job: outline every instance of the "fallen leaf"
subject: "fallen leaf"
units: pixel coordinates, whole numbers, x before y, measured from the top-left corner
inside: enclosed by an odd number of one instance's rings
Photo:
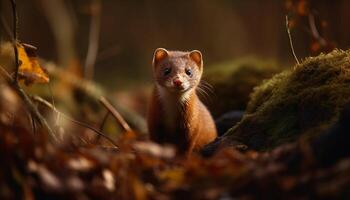
[[[115,179],[113,173],[108,169],[104,169],[102,173],[104,178],[104,184],[106,188],[110,191],[114,191],[115,189]]]
[[[94,164],[89,160],[83,157],[79,157],[77,158],[73,158],[68,161],[68,165],[71,169],[79,171],[87,171],[93,168],[94,166]]]
[[[133,146],[135,150],[136,150],[139,152],[148,154],[155,157],[161,158],[170,159],[174,157],[176,152],[174,147],[168,146],[162,146],[158,144],[150,142],[134,142]]]
[[[48,189],[58,191],[62,190],[63,186],[59,178],[52,172],[43,165],[41,164],[39,164],[32,160],[31,159],[28,163],[28,167],[29,171],[37,174],[41,180],[42,182]]]
[[[23,43],[17,43],[18,54],[19,64],[19,79],[24,81],[25,85],[29,85],[33,83],[48,83],[49,79],[48,75],[42,67],[40,66],[36,53],[37,48],[31,45]]]

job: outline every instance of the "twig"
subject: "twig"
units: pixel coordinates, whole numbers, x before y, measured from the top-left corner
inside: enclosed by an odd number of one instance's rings
[[[46,68],[52,77],[59,79],[68,84],[74,88],[78,89],[84,92],[88,97],[97,101],[99,100],[101,96],[108,96],[104,90],[96,83],[81,78],[76,75],[65,70],[51,62],[45,63]],[[116,108],[121,114],[128,122],[130,124],[140,133],[144,134],[147,132],[147,128],[146,123],[144,118],[135,112],[125,107],[121,106],[116,102],[112,101],[113,104]]]
[[[47,84],[50,96],[51,96],[51,103],[56,110],[55,102],[52,89],[51,84],[51,82],[48,82]],[[56,120],[56,125],[59,123],[60,115],[61,114],[57,113]]]
[[[99,131],[101,131],[102,133],[103,129],[103,128],[107,120],[110,113],[108,110],[104,117],[99,127]],[[97,142],[100,138],[99,134],[98,137],[97,136],[96,140]]]
[[[33,117],[39,122],[39,124],[44,126],[47,130],[50,136],[53,138],[54,142],[58,142],[58,140],[56,136],[50,127],[45,119],[40,113],[36,107],[25,92],[14,80],[3,67],[0,66],[0,70],[4,77],[8,83],[20,97],[21,97],[30,113],[32,113]]]
[[[326,46],[326,40],[322,37],[321,36],[318,31],[316,26],[315,19],[314,15],[313,14],[309,14],[308,17],[309,24],[311,29],[311,33],[314,38],[319,41],[319,42],[322,46]]]
[[[95,128],[85,123],[78,121],[67,115],[63,113],[58,110],[50,103],[44,99],[38,96],[32,96],[32,99],[51,109],[58,114],[68,120],[83,127],[87,128],[93,131],[98,134],[98,135],[103,137],[109,141],[112,145],[118,148],[118,145],[109,137]]]
[[[36,135],[36,127],[35,120],[31,113],[28,113],[28,117],[31,124],[32,128],[33,135]]]
[[[289,23],[288,17],[286,14],[286,27],[289,39],[289,41],[293,56],[296,61],[299,66],[300,63],[295,53],[294,47],[291,34],[290,32]]]
[[[19,62],[18,57],[17,40],[17,36],[18,22],[18,18],[17,13],[16,4],[15,0],[11,0],[12,9],[13,19],[13,45],[15,57],[15,70],[14,81],[16,85],[18,80]]]
[[[108,110],[104,117],[100,125],[99,130],[102,131],[105,124],[107,120],[110,113]]]
[[[62,113],[61,113],[63,117],[81,126],[89,129],[93,131],[99,135],[99,136],[103,137],[108,140],[111,144],[117,148],[119,148],[117,144],[112,140],[114,139],[112,139],[95,128],[87,124],[76,120]]]
[[[55,101],[53,95],[52,87],[51,86],[51,82],[48,82],[47,84],[49,92],[51,98],[51,102],[54,108],[55,106],[56,108],[55,104]]]
[[[124,130],[128,132],[132,132],[132,130],[128,124],[120,114],[106,98],[102,97],[100,97],[99,101],[113,116],[117,121],[124,129]]]
[[[92,0],[91,7],[91,18],[90,29],[89,42],[88,51],[85,63],[85,78],[90,80],[93,79],[94,73],[94,67],[96,60],[98,51],[99,43],[100,28],[101,8],[101,4],[100,0]]]

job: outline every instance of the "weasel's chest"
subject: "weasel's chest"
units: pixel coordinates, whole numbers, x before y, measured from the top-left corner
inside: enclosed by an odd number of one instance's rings
[[[162,114],[160,120],[162,121],[162,125],[165,130],[166,134],[186,134],[188,131],[189,123],[190,125],[188,114],[189,116],[189,114],[186,102],[189,96],[189,93],[186,93],[179,96],[174,95],[160,89],[159,96],[159,101],[161,105],[160,109]]]
[[[185,123],[181,112],[179,107],[173,102],[167,101],[169,102],[164,102],[162,106],[163,112],[162,120],[163,122],[164,127],[168,133],[170,133],[178,131]]]
[[[163,129],[162,133],[164,138],[164,142],[176,145],[180,150],[186,150],[189,146],[190,139],[189,137],[190,133],[189,124],[182,114],[177,108],[169,107],[165,107],[167,108],[163,110],[162,125]]]

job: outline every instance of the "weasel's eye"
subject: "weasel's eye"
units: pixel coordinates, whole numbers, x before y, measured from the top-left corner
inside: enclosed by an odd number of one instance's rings
[[[193,74],[191,69],[185,69],[185,73],[190,77],[192,77]]]
[[[164,69],[163,73],[165,76],[170,74],[171,72],[171,68],[168,67]]]

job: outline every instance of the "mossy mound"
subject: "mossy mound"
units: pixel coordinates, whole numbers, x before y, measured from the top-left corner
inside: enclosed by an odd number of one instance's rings
[[[245,110],[249,99],[249,95],[253,90],[254,87],[260,84],[264,79],[271,78],[275,74],[281,71],[281,69],[275,62],[262,60],[252,57],[248,57],[235,61],[227,62],[222,64],[210,66],[205,70],[203,80],[209,83],[213,86],[213,90],[214,96],[208,104],[208,106],[214,117],[220,116],[224,113],[234,110]],[[221,102],[214,105],[212,102]]]
[[[266,81],[261,85],[255,88],[253,92],[245,114],[240,122],[226,133],[223,138],[227,142],[241,142],[250,148],[260,150],[268,149],[276,146],[282,143],[295,140],[298,136],[303,135],[307,137],[315,136],[323,132],[337,121],[340,113],[350,102],[350,51],[336,50],[330,53],[308,58],[294,69],[283,72]]]

